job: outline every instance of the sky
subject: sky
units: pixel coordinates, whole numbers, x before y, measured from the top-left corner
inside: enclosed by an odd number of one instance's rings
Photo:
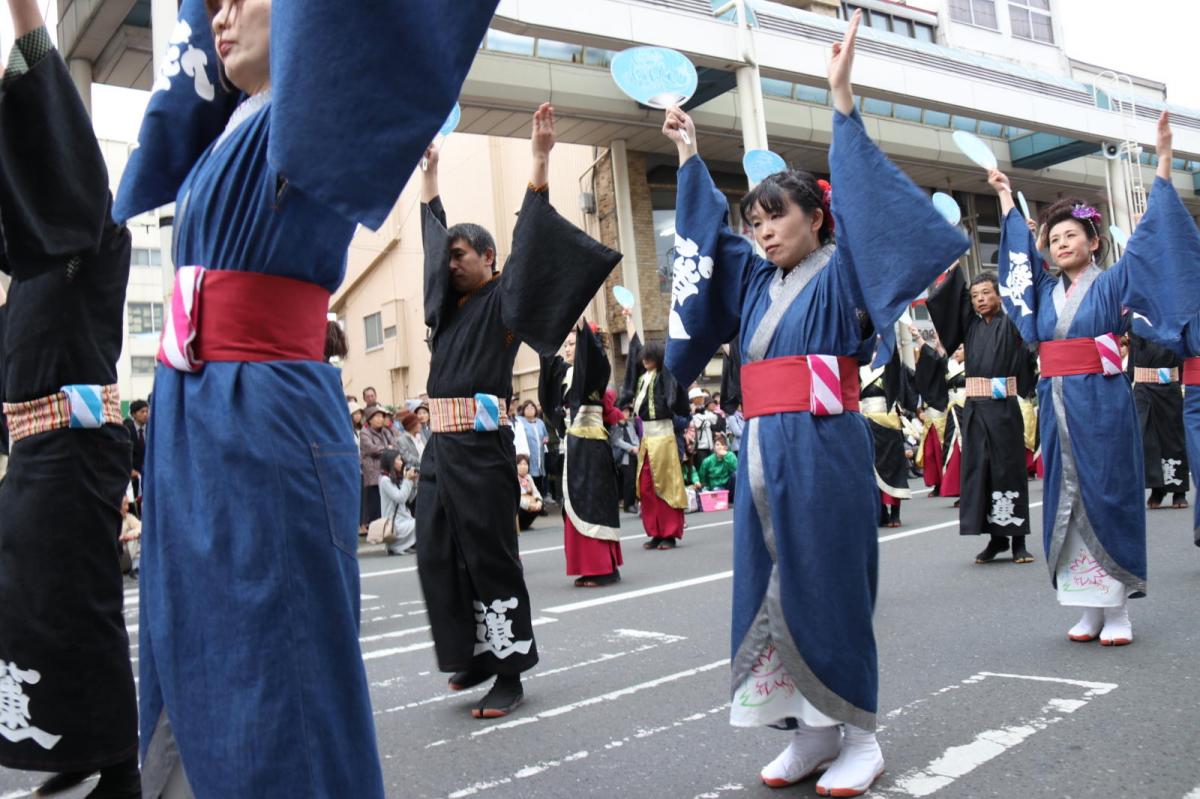
[[[1061,17],[1066,54],[1076,59],[1168,84],[1168,102],[1200,110],[1200,81],[1195,80],[1194,57],[1190,65],[1187,55],[1195,46],[1194,38],[1200,31],[1200,3],[1193,0],[1057,0],[1056,11]],[[93,118],[98,137],[134,142],[149,93],[98,85],[93,89]],[[6,56],[12,40],[11,29],[7,14],[0,12],[0,49]],[[38,0],[53,15],[57,12],[55,0]],[[913,5],[929,5],[925,1]]]

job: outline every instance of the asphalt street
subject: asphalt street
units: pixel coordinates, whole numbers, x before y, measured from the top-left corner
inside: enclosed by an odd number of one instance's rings
[[[542,662],[526,679],[526,704],[508,720],[479,721],[468,713],[483,688],[452,695],[435,665],[413,557],[385,557],[380,546],[361,549],[363,607],[361,639],[376,716],[379,746],[389,797],[704,797],[815,796],[813,780],[779,792],[761,786],[757,772],[787,744],[789,733],[728,726],[731,513],[691,514],[683,545],[671,552],[643,551],[639,519],[624,514],[624,581],[608,588],[576,589],[564,574],[561,523],[545,517],[521,538]],[[1149,513],[1150,595],[1130,606],[1136,642],[1120,649],[1068,642],[1065,633],[1079,614],[1056,604],[1037,537],[1030,542],[1038,563],[973,565],[983,539],[959,537],[951,500],[920,496],[903,505],[904,527],[881,531],[881,579],[875,619],[881,671],[880,737],[888,767],[872,797],[1086,797],[1137,794],[1174,799],[1200,799],[1200,549],[1192,544],[1191,511],[1160,510]],[[41,775],[0,770],[0,799],[26,797]],[[1034,528],[1041,530],[1041,484],[1030,485]],[[136,588],[130,588],[127,618],[132,631],[137,625]]]

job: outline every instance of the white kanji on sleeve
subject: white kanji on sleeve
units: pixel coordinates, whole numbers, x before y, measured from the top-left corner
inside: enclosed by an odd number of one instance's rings
[[[182,72],[193,79],[193,86],[197,95],[208,102],[215,98],[215,87],[207,72],[208,56],[205,51],[191,45],[192,31],[188,22],[180,18],[171,36],[166,56],[159,74],[153,86],[153,92],[170,90],[173,78]]]
[[[31,738],[46,750],[52,749],[62,737],[51,734],[31,725],[32,718],[29,707],[29,698],[24,692],[22,685],[34,685],[40,682],[41,676],[36,670],[19,668],[15,662],[9,664],[0,659],[0,736],[15,744]]]
[[[670,338],[686,340],[690,337],[677,310],[691,297],[698,294],[700,281],[711,279],[714,265],[713,258],[700,254],[697,242],[676,234],[675,247],[676,258],[673,263],[672,298],[672,309],[669,317],[668,334]]]
[[[1000,291],[1002,297],[1008,297],[1012,302],[1014,306],[1020,309],[1023,316],[1031,315],[1032,309],[1025,299],[1025,291],[1033,285],[1032,272],[1027,253],[1009,251],[1010,267],[1003,286]]]

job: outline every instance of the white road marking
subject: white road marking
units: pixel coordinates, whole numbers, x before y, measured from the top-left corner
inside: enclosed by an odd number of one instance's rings
[[[543,671],[523,674],[522,679],[526,681],[558,674],[603,663],[658,648],[661,645],[686,640],[685,636],[676,636],[660,633],[631,630],[616,630],[615,636],[609,635],[610,639],[617,637],[646,638],[652,637],[658,643],[648,643],[631,649],[613,653],[603,653],[596,657],[572,664]],[[481,692],[489,686],[485,685],[463,691],[445,693],[429,698],[375,711],[376,715],[407,710]],[[371,683],[371,687],[389,687],[404,680],[403,676]],[[417,676],[426,676],[431,673],[426,671]]]
[[[678,672],[655,679],[550,709],[536,714],[505,722],[498,723],[470,733],[470,738],[477,738],[503,730],[537,723],[544,720],[561,716],[583,708],[620,699],[662,685],[691,677],[729,665],[730,660],[726,658],[705,665]]]
[[[1200,799],[1200,786],[1197,787],[1184,796],[1183,799]],[[1,796],[0,799],[4,799]]]
[[[373,651],[363,654],[363,661],[367,661],[433,648],[433,640],[423,642],[406,646]],[[532,620],[532,626],[540,626],[549,623],[556,623],[558,618],[539,617]],[[413,633],[428,628],[412,629]]]
[[[556,760],[542,761],[533,766],[527,766],[515,772],[511,775],[493,780],[478,782],[448,794],[448,799],[462,799],[493,788],[510,784],[519,779],[526,779],[565,765],[582,760],[590,756],[588,750],[581,750]],[[666,725],[647,729],[640,729],[635,733],[620,739],[613,739],[604,745],[605,751],[618,748],[637,740],[641,740],[726,711],[730,707],[727,703],[703,712],[695,713]],[[741,786],[727,785],[717,790],[740,790]],[[438,741],[437,745],[442,745],[446,741]]]
[[[961,681],[962,685],[977,684],[989,678],[1013,679],[1057,684],[1086,689],[1082,699],[1051,698],[1041,709],[1036,717],[1025,719],[1016,724],[980,732],[970,743],[950,747],[922,769],[910,770],[899,777],[892,786],[875,790],[874,794],[880,796],[900,795],[916,797],[924,797],[939,791],[1037,733],[1063,720],[1065,716],[1085,706],[1093,699],[1115,690],[1118,684],[1004,673],[981,672]]]
[[[732,577],[732,570],[660,585],[598,597],[588,600],[545,608],[541,611],[548,613],[566,613],[669,591],[676,590]]]
[[[959,521],[956,519],[949,522],[941,523],[899,533],[891,534],[878,538],[879,543],[884,543],[895,540],[906,538],[937,530],[959,526]],[[1043,502],[1039,501],[1030,503],[1029,507],[1032,508],[1043,506]]]

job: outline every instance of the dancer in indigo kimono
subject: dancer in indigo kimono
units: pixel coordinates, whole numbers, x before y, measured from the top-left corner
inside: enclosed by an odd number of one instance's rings
[[[1127,373],[1133,383],[1133,390],[1144,454],[1145,486],[1151,492],[1146,506],[1151,509],[1160,508],[1167,493],[1172,494],[1172,508],[1187,508],[1186,494],[1189,488],[1189,462],[1183,424],[1183,395],[1180,382],[1181,357],[1167,346],[1155,342],[1149,325],[1142,318],[1134,318],[1130,338]]]
[[[130,233],[112,220],[107,171],[88,116],[61,56],[53,47],[35,0],[8,0],[17,37],[0,85],[0,270],[10,275],[2,358],[5,414],[11,431],[11,461],[0,487],[0,767],[57,773],[39,788],[39,796],[62,792],[100,771],[100,781],[88,797],[139,797],[136,700],[123,609],[123,587],[117,540],[121,527],[121,505],[129,479],[132,448],[121,422],[116,367],[121,348],[125,294],[130,262]]]
[[[568,576],[577,576],[575,587],[599,587],[620,581],[619,566],[623,564],[618,506],[621,498],[620,483],[607,428],[622,419],[614,406],[615,394],[607,388],[611,368],[600,339],[590,326],[585,325],[568,334],[561,356],[542,356],[538,399],[556,424],[562,422],[566,442],[563,475],[564,549]]]
[[[1045,211],[1042,236],[1062,277],[1052,277],[1043,266],[1037,243],[1014,204],[1007,176],[993,169],[988,181],[998,192],[1005,216],[999,255],[1001,292],[1006,311],[1026,342],[1040,342],[1041,376],[1038,388],[1042,450],[1045,462],[1043,533],[1047,562],[1060,604],[1085,608],[1082,617],[1068,632],[1069,639],[1121,646],[1133,640],[1126,599],[1145,595],[1147,582],[1143,458],[1132,391],[1122,373],[1118,336],[1127,326],[1126,310],[1149,317],[1164,338],[1172,338],[1200,307],[1200,234],[1170,181],[1171,133],[1165,111],[1158,122],[1158,172],[1145,214],[1120,260],[1104,271],[1097,264],[1104,252],[1100,214],[1082,201],[1064,198]]]
[[[989,543],[975,558],[976,563],[988,563],[1011,546],[1014,563],[1034,562],[1024,543],[1030,529],[1028,487],[1023,417],[1017,396],[1028,393],[1033,382],[1028,352],[1015,326],[1003,312],[996,274],[984,271],[967,285],[962,268],[954,268],[931,294],[926,304],[940,340],[951,351],[963,344],[965,352],[966,395],[960,429],[962,455],[960,516],[960,535],[990,535]]]
[[[690,404],[685,386],[680,385],[670,371],[663,368],[664,346],[653,341],[644,346],[637,333],[632,314],[626,312],[626,319],[629,347],[620,405],[630,402],[643,427],[637,463],[637,495],[640,502],[643,527],[648,538],[642,547],[648,550],[670,550],[678,544],[684,534],[684,511],[688,505],[680,458],[676,419],[683,421],[690,415]]]
[[[883,769],[883,757],[875,737],[878,675],[872,620],[878,571],[877,496],[870,425],[858,411],[858,367],[881,333],[880,360],[886,363],[894,346],[894,325],[910,302],[967,248],[967,240],[934,210],[926,195],[891,164],[866,133],[853,101],[849,75],[861,12],[855,12],[842,42],[834,46],[829,72],[834,105],[833,144],[829,155],[833,202],[810,174],[790,170],[769,176],[742,200],[742,209],[767,257],[756,257],[751,243],[728,228],[728,205],[696,151],[697,138],[691,119],[679,109],[669,109],[663,131],[677,146],[680,162],[676,223],[678,252],[687,254],[675,269],[666,366],[684,385],[698,375],[721,344],[738,334],[742,353],[741,385],[747,426],[739,458],[739,501],[735,508],[734,593],[732,632],[732,723],[739,726],[785,725],[795,730],[790,745],[762,771],[763,782],[776,787],[797,782],[828,766],[816,787],[821,795],[851,796],[867,791]]]
[[[358,450],[347,424],[340,370],[323,362],[328,304],[345,273],[346,251],[359,223],[376,229],[385,221],[419,157],[450,111],[496,3],[476,0],[428,6],[415,26],[407,4],[348,4],[331,0],[273,4],[265,0],[186,0],[118,198],[119,219],[176,199],[174,261],[179,267],[159,355],[148,441],[141,588],[140,690],[144,789],[149,797],[188,788],[200,799],[235,797],[380,797],[384,794],[365,670],[358,639],[360,602],[357,525],[360,505]],[[228,420],[249,419],[267,427],[257,440],[250,440]],[[231,112],[227,84],[247,97]]]
[[[448,683],[452,690],[462,690],[496,678],[491,690],[472,708],[475,718],[506,716],[524,700],[520,674],[536,665],[538,658],[532,630],[530,604],[518,550],[516,518],[519,499],[513,433],[504,409],[512,391],[512,367],[522,341],[541,353],[554,353],[621,256],[560,217],[548,201],[548,160],[555,141],[554,109],[544,103],[532,117],[533,170],[512,238],[512,252],[503,270],[497,273],[495,241],[483,227],[468,223],[447,227],[437,183],[438,147],[429,145],[422,182],[422,216],[425,259],[425,322],[432,332],[432,356],[427,386],[433,435],[423,454],[417,521],[418,566],[440,670],[453,673]]]

